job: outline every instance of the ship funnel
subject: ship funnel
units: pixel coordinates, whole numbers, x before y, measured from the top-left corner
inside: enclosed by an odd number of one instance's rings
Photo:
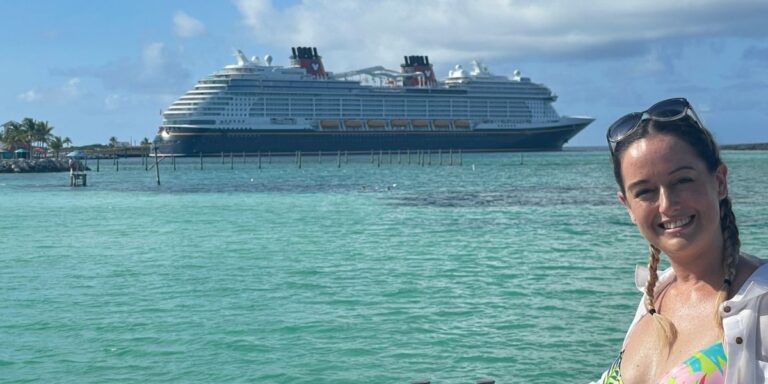
[[[413,55],[409,56],[404,56],[404,64],[401,64],[401,73],[405,75],[403,79],[403,86],[431,86],[437,83],[436,77],[433,70],[432,64],[429,63],[428,56],[422,56]]]
[[[322,61],[322,57],[318,55],[316,47],[296,47],[292,49],[292,54],[291,61],[293,65],[298,66],[305,69],[306,73],[317,78],[326,78],[327,76]]]

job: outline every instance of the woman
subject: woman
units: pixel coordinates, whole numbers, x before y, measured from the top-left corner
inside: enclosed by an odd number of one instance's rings
[[[740,252],[739,234],[728,194],[727,168],[721,159],[717,145],[686,99],[678,98],[661,101],[644,112],[629,113],[612,124],[607,133],[615,178],[619,187],[618,198],[626,208],[632,221],[649,244],[650,252],[647,271],[639,267],[636,280],[644,294],[635,317],[627,333],[619,356],[602,378],[602,383],[645,383],[708,384],[765,383],[768,375],[768,336],[768,265],[753,256]],[[657,274],[661,252],[666,255],[671,268]]]

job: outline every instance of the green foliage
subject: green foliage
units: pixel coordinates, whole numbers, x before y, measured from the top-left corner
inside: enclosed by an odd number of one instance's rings
[[[54,128],[46,121],[39,121],[29,117],[25,117],[21,122],[11,121],[3,125],[3,131],[0,135],[0,141],[4,143],[10,150],[14,150],[22,148],[27,150],[29,157],[33,155],[32,146],[36,145],[40,147],[44,147],[49,144],[53,136],[52,132]]]

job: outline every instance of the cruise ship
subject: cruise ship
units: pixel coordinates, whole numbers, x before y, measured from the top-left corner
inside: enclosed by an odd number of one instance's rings
[[[476,152],[557,151],[595,119],[588,117],[560,116],[551,105],[558,98],[547,86],[533,82],[516,70],[511,77],[493,75],[482,62],[473,61],[469,70],[457,64],[444,80],[438,80],[427,56],[405,56],[399,71],[376,66],[340,73],[327,72],[315,47],[293,47],[288,66],[273,65],[271,56],[248,58],[241,50],[236,51],[237,61],[198,81],[196,85],[162,112],[162,123],[154,140],[159,155],[192,156],[224,153],[245,154],[294,154],[298,152],[367,153],[374,151],[452,151]]]

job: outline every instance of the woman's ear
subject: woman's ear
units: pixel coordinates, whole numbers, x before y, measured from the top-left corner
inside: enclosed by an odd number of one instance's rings
[[[727,179],[727,167],[725,164],[721,164],[715,171],[715,180],[717,184],[718,190],[718,194],[720,201],[728,196]]]
[[[617,192],[617,197],[618,199],[626,209],[630,218],[632,222],[632,223],[636,224],[637,223],[633,214],[629,206],[629,204],[624,194],[620,191]]]

